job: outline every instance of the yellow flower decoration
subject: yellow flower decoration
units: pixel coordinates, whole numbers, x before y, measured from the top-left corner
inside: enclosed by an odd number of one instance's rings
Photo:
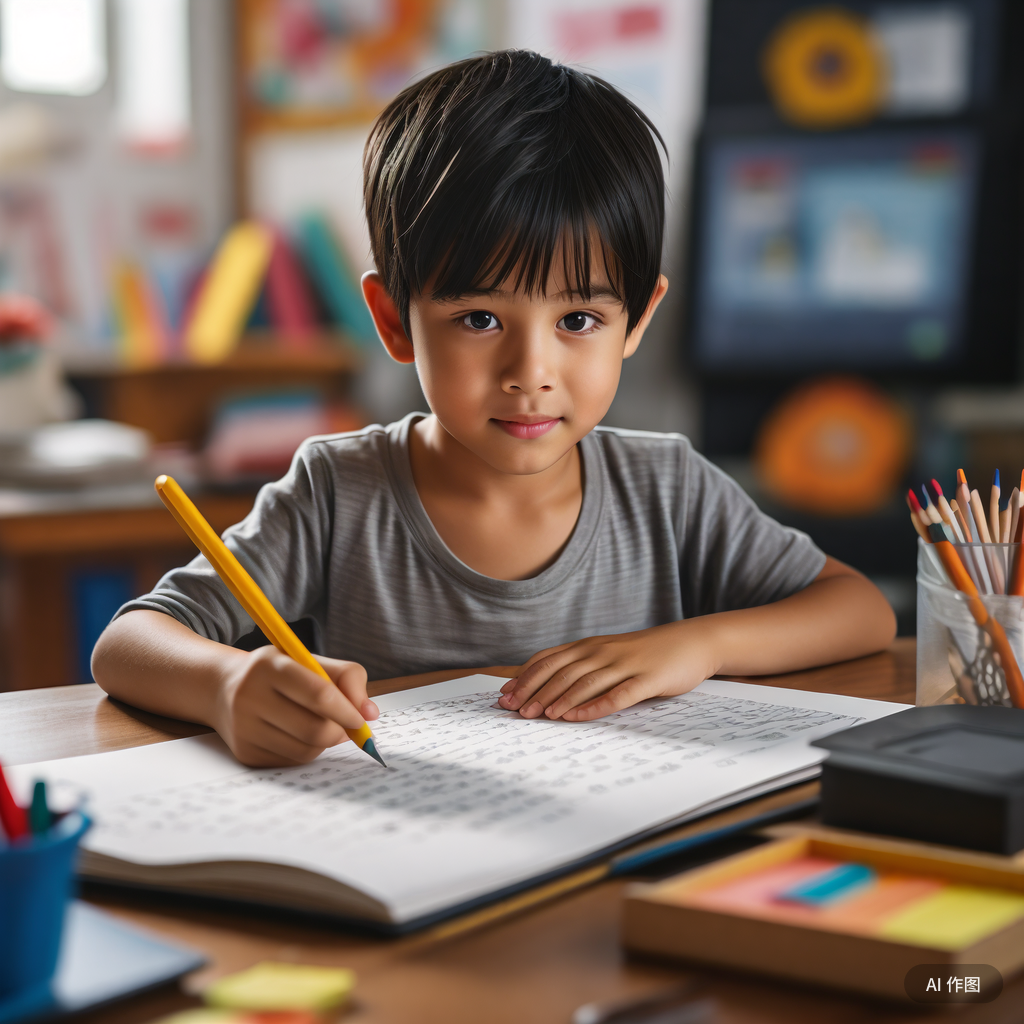
[[[777,106],[783,115],[797,124],[812,128],[828,128],[865,120],[876,113],[885,95],[886,73],[884,59],[865,20],[838,8],[823,8],[791,17],[775,32],[766,49],[763,70]]]

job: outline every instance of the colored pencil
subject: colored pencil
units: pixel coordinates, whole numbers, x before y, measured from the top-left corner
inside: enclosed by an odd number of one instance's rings
[[[907,504],[910,511],[912,524],[917,533],[926,543],[930,542],[923,523],[917,511],[920,507],[912,490],[909,490],[907,497]]]
[[[1016,527],[1013,536],[1013,543],[1018,546],[1013,550],[1014,554],[1010,583],[1006,590],[1009,594],[1017,596],[1024,596],[1024,558],[1020,547],[1024,533],[1024,511],[1018,515]],[[1024,501],[1024,471],[1022,471],[1021,480],[1021,501]]]
[[[950,506],[955,516],[962,533],[964,542],[968,544],[972,543],[973,539],[966,521],[955,498],[950,502]]]
[[[933,477],[931,482],[935,493],[935,501],[938,508],[943,519],[950,526],[957,538],[958,542],[964,543],[966,539],[962,533],[949,503],[945,497],[941,487],[936,479]]]
[[[155,488],[161,499],[186,534],[204,555],[238,601],[275,647],[297,662],[334,685],[324,669],[305,647],[266,596],[212,528],[173,478],[162,474],[155,480]],[[357,729],[344,729],[357,746],[386,767],[385,763],[378,752],[369,726],[365,722]]]
[[[1015,708],[1024,708],[1024,677],[1001,624],[990,615],[974,583],[953,546],[948,541],[940,526],[933,524],[929,529],[929,536],[951,582],[955,588],[966,595],[969,608],[977,624],[988,633],[992,640],[995,653],[998,657],[1006,679],[1008,692]]]
[[[980,495],[977,489],[973,489],[970,493],[970,504],[980,541],[985,544],[992,543],[992,538],[989,530],[985,512],[982,503]]]
[[[994,542],[999,543],[1002,537],[1002,528],[1000,512],[1000,497],[1001,493],[1000,482],[1000,474],[998,468],[994,472],[993,482],[990,493],[989,516],[990,533]]]
[[[24,810],[14,799],[4,776],[2,766],[0,766],[0,822],[7,837],[11,841],[16,840],[26,835],[29,830],[27,818]]]
[[[50,828],[53,819],[47,803],[45,781],[37,780],[34,785],[32,801],[28,813],[29,826],[33,835],[43,835]]]

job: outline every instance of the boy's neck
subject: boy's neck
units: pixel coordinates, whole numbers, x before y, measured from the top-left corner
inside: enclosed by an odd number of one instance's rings
[[[559,460],[540,472],[524,474],[510,473],[497,469],[463,445],[444,429],[435,416],[430,415],[415,423],[410,435],[410,461],[416,488],[423,498],[426,494],[443,495],[448,500],[478,503],[512,503],[525,505],[554,504],[579,501],[582,495],[581,462],[577,446],[573,445]]]

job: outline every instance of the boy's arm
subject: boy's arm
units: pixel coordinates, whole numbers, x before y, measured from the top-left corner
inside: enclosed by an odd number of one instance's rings
[[[590,638],[543,651],[531,658],[518,678],[502,686],[501,705],[531,718],[543,716],[581,722],[598,718],[647,698],[684,693],[712,675],[765,675],[797,670],[869,654],[886,646],[895,636],[895,614],[881,593],[864,575],[830,557],[816,579],[804,589],[784,599],[758,607],[704,615],[632,633]]]
[[[239,760],[254,767],[306,763],[325,749],[347,739],[343,727],[358,728],[363,721],[378,718],[377,706],[366,697],[366,671],[356,663],[324,658],[318,659],[335,682],[334,686],[269,646],[248,653],[202,637],[169,615],[149,610],[131,610],[106,627],[93,652],[92,669],[97,683],[112,696],[156,713],[209,725],[216,729]]]

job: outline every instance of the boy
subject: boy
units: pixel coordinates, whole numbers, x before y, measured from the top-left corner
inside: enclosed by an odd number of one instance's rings
[[[399,362],[415,362],[431,412],[351,434],[310,439],[300,449],[286,478],[262,489],[252,513],[224,537],[287,621],[311,618],[333,687],[269,647],[247,652],[232,647],[253,625],[202,557],[164,577],[152,593],[123,607],[94,650],[93,675],[109,693],[140,707],[213,725],[241,760],[254,766],[305,762],[345,738],[342,728],[377,717],[365,680],[496,664],[522,666],[500,694],[500,705],[530,718],[592,719],[651,696],[683,693],[713,674],[775,673],[862,655],[883,647],[894,635],[894,616],[879,591],[860,574],[820,553],[807,537],[765,517],[734,483],[694,452],[684,437],[598,428],[616,391],[622,360],[633,354],[668,285],[660,271],[664,185],[656,130],[639,110],[607,84],[530,52],[506,51],[455,63],[410,86],[379,116],[364,157],[365,203],[377,271],[364,276],[363,291],[384,347]]]

